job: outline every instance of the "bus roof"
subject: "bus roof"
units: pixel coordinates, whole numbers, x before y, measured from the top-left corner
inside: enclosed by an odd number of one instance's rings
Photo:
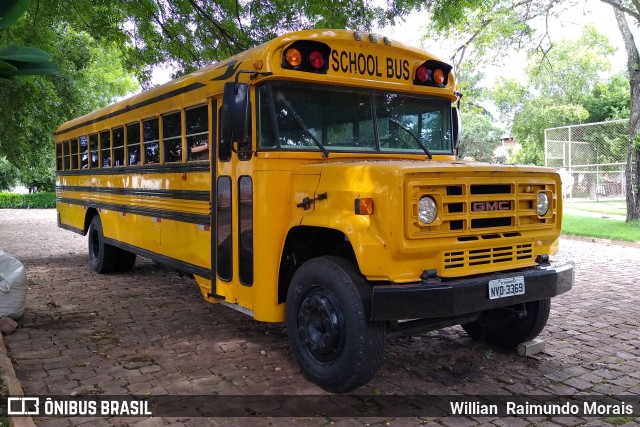
[[[149,89],[63,124],[55,130],[57,136],[139,108],[193,91],[202,92],[205,98],[222,92],[224,82],[239,79],[250,83],[275,78],[291,80],[311,80],[342,85],[350,84],[354,86],[401,90],[424,93],[433,93],[455,101],[453,77],[445,85],[437,88],[432,87],[416,86],[414,80],[416,69],[426,61],[439,62],[437,58],[427,52],[381,36],[348,30],[319,29],[288,33],[194,72]],[[285,49],[297,43],[326,45],[326,71],[322,74],[286,69],[283,57]],[[274,74],[250,79],[249,73],[236,77],[239,70]],[[448,76],[452,67],[442,63]]]

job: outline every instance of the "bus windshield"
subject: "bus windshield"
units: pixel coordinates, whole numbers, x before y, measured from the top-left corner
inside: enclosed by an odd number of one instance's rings
[[[451,103],[446,99],[364,89],[327,87],[318,85],[272,82],[261,85],[257,91],[258,103],[258,149],[364,152],[427,154],[452,154],[451,123]]]

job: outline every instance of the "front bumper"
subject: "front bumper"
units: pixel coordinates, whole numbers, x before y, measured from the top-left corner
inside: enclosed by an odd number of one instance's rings
[[[373,287],[371,314],[371,321],[398,320],[449,317],[478,312],[490,309],[553,297],[571,290],[574,280],[574,262],[544,267],[536,267],[529,270],[499,274],[485,275],[437,283],[429,282],[414,283],[405,285],[382,285]],[[513,277],[524,276],[525,294],[496,299],[489,299],[488,290],[490,280]]]

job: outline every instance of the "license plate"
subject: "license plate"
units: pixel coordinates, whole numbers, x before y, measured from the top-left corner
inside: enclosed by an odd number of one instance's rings
[[[523,295],[525,292],[524,276],[516,276],[516,277],[497,279],[489,281],[489,299],[495,299],[519,295]]]

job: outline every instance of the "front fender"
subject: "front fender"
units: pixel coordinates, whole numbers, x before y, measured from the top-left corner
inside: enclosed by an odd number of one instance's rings
[[[386,262],[378,262],[382,260],[388,260],[390,255],[388,247],[372,225],[370,217],[361,215],[349,214],[335,214],[327,210],[316,208],[315,211],[302,218],[301,225],[308,226],[333,229],[342,233],[348,240],[354,252],[361,273],[369,280],[388,280],[388,267],[385,266]]]

